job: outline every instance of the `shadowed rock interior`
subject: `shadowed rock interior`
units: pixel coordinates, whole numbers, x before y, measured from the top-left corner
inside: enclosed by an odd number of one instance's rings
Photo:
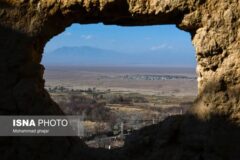
[[[142,129],[134,134],[137,140],[127,143],[123,149],[109,151],[98,149],[88,149],[81,140],[75,137],[35,137],[29,137],[1,138],[0,152],[2,159],[108,159],[164,159],[169,160],[174,159],[212,159],[216,160],[223,159],[239,159],[240,155],[239,131],[240,111],[240,62],[240,27],[240,2],[236,0],[111,0],[32,0],[0,0],[0,83],[0,111],[1,115],[62,115],[63,113],[55,102],[53,102],[44,87],[44,81],[43,77],[44,67],[40,64],[44,46],[51,38],[60,33],[67,27],[74,23],[84,24],[99,23],[127,26],[159,25],[164,24],[175,24],[178,28],[191,33],[193,45],[196,49],[198,84],[198,97],[187,115],[183,116],[171,117],[160,124]]]

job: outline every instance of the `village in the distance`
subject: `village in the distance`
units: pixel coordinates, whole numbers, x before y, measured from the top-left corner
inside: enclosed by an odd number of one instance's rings
[[[82,122],[83,128],[81,132],[80,137],[85,141],[88,146],[96,148],[105,148],[112,149],[124,146],[124,140],[132,138],[131,134],[135,131],[147,126],[157,124],[169,116],[175,115],[184,114],[192,104],[196,96],[196,77],[194,69],[188,68],[154,68],[110,67],[48,67],[45,72],[46,85],[46,89],[50,94],[54,101],[57,102],[66,115],[78,115],[82,117]]]

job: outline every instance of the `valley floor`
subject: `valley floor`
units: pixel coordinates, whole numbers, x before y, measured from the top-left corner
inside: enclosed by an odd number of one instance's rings
[[[60,106],[65,113],[71,115],[81,115],[83,118],[84,131],[82,137],[90,147],[102,147],[109,148],[119,147],[124,144],[124,138],[131,134],[132,131],[137,130],[143,127],[158,123],[169,116],[179,114],[184,114],[191,105],[196,96],[196,90],[197,86],[196,77],[192,69],[183,69],[145,68],[97,68],[88,68],[84,67],[80,68],[70,67],[56,68],[52,67],[47,69],[45,74],[46,84],[46,88],[49,92],[51,96]]]

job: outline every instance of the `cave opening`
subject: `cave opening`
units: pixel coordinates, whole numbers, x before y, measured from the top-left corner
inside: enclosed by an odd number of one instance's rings
[[[132,27],[106,26],[102,24],[91,24],[85,25],[73,24],[60,34],[51,39],[45,46],[42,63],[45,67],[44,79],[46,79],[45,88],[66,115],[81,115],[84,128],[81,137],[90,147],[116,148],[124,146],[124,140],[131,137],[131,133],[144,127],[153,125],[160,122],[169,116],[184,114],[194,101],[197,94],[197,83],[195,69],[196,64],[194,50],[191,41],[190,34],[177,29],[174,25]]]

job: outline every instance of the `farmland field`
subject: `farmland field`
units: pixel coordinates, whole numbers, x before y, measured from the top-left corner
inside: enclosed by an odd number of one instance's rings
[[[105,147],[111,145],[112,147],[122,145],[122,140],[116,141],[116,137],[130,134],[132,131],[137,130],[145,126],[151,125],[159,122],[168,116],[179,114],[184,114],[191,105],[195,98],[197,93],[197,82],[195,70],[191,68],[159,68],[147,67],[143,68],[139,67],[60,67],[48,66],[45,72],[46,88],[49,92],[51,96],[59,105],[66,114],[73,115],[80,115],[83,117],[84,131],[82,138],[86,140],[87,144],[94,147]],[[109,139],[108,137],[114,137],[115,141]]]

